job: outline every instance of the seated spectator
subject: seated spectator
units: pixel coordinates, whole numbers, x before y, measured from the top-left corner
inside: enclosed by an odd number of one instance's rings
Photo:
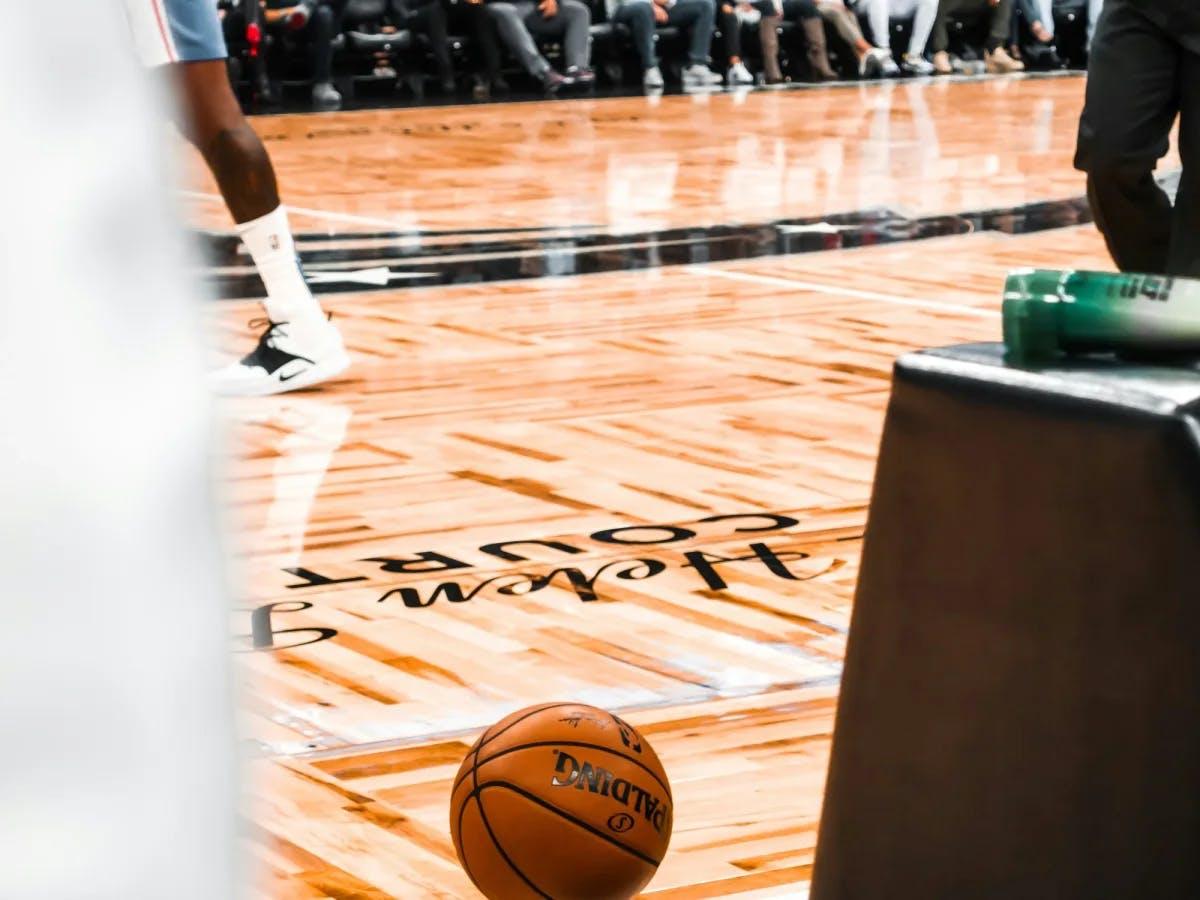
[[[843,0],[816,0],[816,5],[821,16],[833,26],[841,37],[851,46],[857,58],[860,77],[894,76],[901,72],[889,52],[873,45],[864,38],[856,14],[846,6]]]
[[[443,93],[454,93],[456,85],[456,76],[450,52],[447,11],[441,0],[390,0],[391,17],[397,27],[425,35],[435,62],[439,84]]]
[[[246,44],[248,51],[245,55],[245,77],[250,83],[253,97],[255,101],[271,105],[279,102],[279,96],[267,74],[265,49],[260,42],[264,23],[262,6],[255,0],[242,3],[237,0],[219,0],[217,7],[227,45],[232,51]]]
[[[1027,66],[1052,69],[1060,68],[1062,63],[1054,43],[1054,31],[1055,27],[1052,0],[1018,0],[1018,5],[1023,17],[1025,28],[1031,39],[1027,42],[1018,41],[1014,46],[1014,57],[1018,54],[1023,58]]]
[[[613,17],[614,22],[625,25],[630,28],[643,73],[643,85],[649,89],[658,89],[665,86],[655,50],[655,24],[676,26],[689,31],[688,63],[681,73],[684,87],[712,86],[721,83],[721,76],[708,69],[708,51],[714,31],[715,7],[713,0],[622,0]]]
[[[495,21],[488,13],[483,0],[441,0],[446,11],[449,27],[456,32],[470,36],[472,49],[478,51],[478,68],[475,74],[474,93],[477,99],[486,99],[496,92],[508,92],[508,85],[501,72],[501,52]]]
[[[727,83],[732,86],[754,84],[754,77],[742,62],[741,49],[741,33],[743,25],[758,26],[763,50],[764,62],[771,54],[775,59],[775,65],[778,70],[778,50],[777,29],[782,9],[776,7],[777,0],[752,0],[734,5],[734,0],[722,3],[718,10],[717,24],[721,32],[728,65],[726,76]],[[769,20],[769,32],[764,30],[761,24]]]
[[[951,18],[975,24],[979,30],[987,30],[983,41],[984,58],[986,70],[991,73],[1006,73],[1024,70],[1024,63],[1012,58],[1004,47],[1008,40],[1013,15],[1012,0],[940,0],[937,16],[935,22],[931,46],[934,52],[933,65],[938,74],[948,74],[953,71],[949,56],[949,40],[948,23]]]
[[[875,44],[891,53],[891,34],[890,21],[912,19],[912,31],[907,51],[901,56],[900,71],[913,75],[930,75],[934,71],[931,63],[923,57],[937,16],[938,0],[857,0],[856,8],[866,12]]]
[[[332,83],[333,40],[341,30],[343,18],[348,0],[302,0],[298,3],[292,2],[281,3],[276,0],[266,3],[265,20],[266,25],[300,34],[308,42],[311,61],[313,107],[319,110],[335,110],[342,106],[342,97]]]
[[[1061,64],[1055,40],[1055,20],[1073,14],[1086,16],[1086,49],[1090,51],[1092,38],[1103,0],[1019,0],[1021,12],[1032,40],[1023,48],[1030,64],[1041,67],[1058,68]]]
[[[823,20],[817,7],[815,0],[782,0],[782,19],[800,24],[807,44],[806,53],[810,71],[810,79],[817,82],[837,80],[839,76],[832,68],[829,58]],[[768,83],[774,83],[772,76],[778,74],[781,81],[776,51],[768,54],[764,45],[764,55],[767,60],[766,70]]]
[[[579,0],[541,0],[536,4],[531,0],[501,0],[487,3],[487,12],[493,19],[502,40],[530,75],[540,80],[548,92],[553,92],[565,85],[594,83],[595,77],[589,65],[591,16],[589,8]],[[565,74],[558,73],[540,52],[534,40],[535,35],[561,39],[566,66]]]

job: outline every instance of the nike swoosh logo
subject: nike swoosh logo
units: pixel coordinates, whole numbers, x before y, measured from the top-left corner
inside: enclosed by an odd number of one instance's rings
[[[307,371],[309,367],[304,366],[289,374],[279,376],[279,382],[285,382]]]

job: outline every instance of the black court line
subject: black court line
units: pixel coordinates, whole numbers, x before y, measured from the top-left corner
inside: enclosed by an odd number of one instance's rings
[[[476,230],[454,233],[438,232],[305,233],[296,237],[307,249],[302,258],[316,293],[342,293],[569,276],[804,254],[982,232],[1021,235],[1091,223],[1093,219],[1085,196],[952,214],[912,217],[891,207],[739,225],[698,226],[634,233],[556,231],[551,227],[529,237],[511,229],[499,234]],[[229,299],[262,297],[263,288],[236,236],[201,232],[200,239],[208,265],[202,274],[217,297]],[[1169,192],[1178,185],[1178,171],[1159,178]],[[321,245],[341,241],[367,245],[324,250]]]

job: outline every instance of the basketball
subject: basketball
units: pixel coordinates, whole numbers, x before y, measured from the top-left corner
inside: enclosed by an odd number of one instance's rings
[[[637,730],[611,713],[588,705],[562,702],[534,706],[513,713],[486,730],[465,757],[455,780],[450,802],[450,828],[460,863],[476,886],[490,900],[629,900],[651,880],[665,854],[671,836],[673,804],[668,778],[657,755]]]

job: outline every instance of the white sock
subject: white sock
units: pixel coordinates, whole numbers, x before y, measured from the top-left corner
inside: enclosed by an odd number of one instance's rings
[[[237,226],[238,233],[245,244],[265,285],[267,296],[263,303],[270,321],[306,324],[326,321],[319,304],[304,279],[284,206],[280,205],[272,212]]]

